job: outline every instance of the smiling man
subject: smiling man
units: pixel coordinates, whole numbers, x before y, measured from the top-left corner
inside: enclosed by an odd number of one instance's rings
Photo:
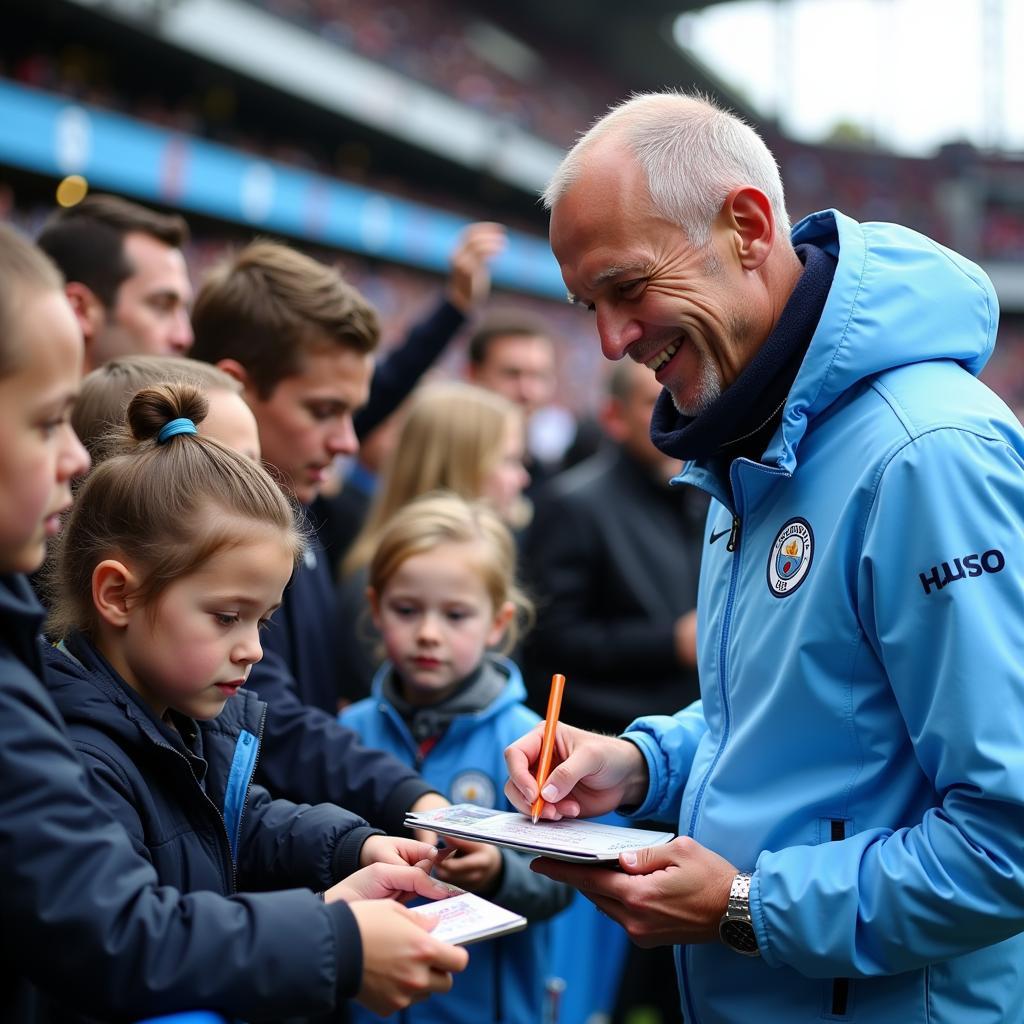
[[[562,759],[545,786],[546,816],[598,815],[619,806],[643,818],[675,822],[681,838],[605,870],[540,860],[534,869],[578,886],[641,945],[676,944],[683,1013],[690,1024],[835,1020],[977,1022],[1016,1019],[1024,1002],[1024,866],[1018,853],[1024,843],[1024,703],[1020,651],[1024,649],[1024,438],[1012,413],[976,378],[994,346],[998,309],[991,283],[976,265],[911,230],[890,224],[860,224],[831,209],[806,218],[790,233],[775,159],[748,125],[703,100],[674,93],[632,98],[599,121],[569,152],[546,191],[553,249],[573,298],[593,309],[604,355],[642,363],[664,388],[653,413],[651,437],[664,453],[687,463],[679,479],[711,495],[698,598],[698,662],[702,700],[674,714],[637,719],[619,739],[559,725]],[[538,794],[532,774],[541,738],[535,731],[508,748],[509,797],[524,813]]]

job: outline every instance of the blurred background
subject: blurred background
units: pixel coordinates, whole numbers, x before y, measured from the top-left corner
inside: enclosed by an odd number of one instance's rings
[[[116,192],[186,216],[195,233],[187,255],[195,279],[223,249],[259,234],[282,238],[340,266],[381,310],[388,343],[400,337],[435,299],[454,239],[465,222],[489,218],[509,225],[511,244],[495,265],[495,302],[543,317],[560,343],[558,405],[575,416],[592,413],[604,369],[590,318],[564,303],[564,288],[546,244],[546,216],[536,197],[567,145],[612,103],[636,90],[680,87],[713,93],[759,128],[780,161],[792,217],[832,205],[859,219],[895,220],[916,228],[981,262],[995,282],[1003,309],[999,345],[983,377],[1019,412],[1024,406],[1024,6],[1021,0],[770,0],[766,2],[704,3],[681,0],[516,0],[5,0],[0,45],[0,214],[34,234],[57,202],[72,204],[88,189]],[[453,372],[464,355],[457,344],[445,358]]]

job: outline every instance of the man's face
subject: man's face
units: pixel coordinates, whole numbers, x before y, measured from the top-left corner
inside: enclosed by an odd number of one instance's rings
[[[192,344],[193,336],[189,315],[192,291],[183,254],[153,237],[138,231],[124,236],[124,255],[133,272],[120,286],[112,306],[104,312],[103,320],[88,346],[89,368],[94,368],[116,357],[137,354],[160,355],[185,355]]]
[[[492,338],[482,365],[471,367],[471,376],[474,383],[500,394],[523,408],[528,416],[551,400],[555,384],[554,355],[551,340],[541,335],[509,335]]]
[[[630,365],[631,384],[627,395],[623,399],[609,398],[605,406],[602,418],[609,435],[625,449],[636,461],[649,468],[654,475],[661,479],[668,480],[680,470],[680,463],[662,454],[654,445],[650,438],[650,424],[655,404],[663,389],[654,376],[641,365]]]
[[[690,244],[683,229],[663,219],[652,208],[643,171],[630,154],[612,143],[595,146],[582,173],[552,209],[550,232],[551,245],[572,298],[595,311],[603,354],[613,361],[626,356],[649,367],[659,384],[668,388],[678,409],[686,416],[698,416],[736,379],[770,329],[770,311],[758,286],[736,258],[731,230],[716,220],[708,246],[698,249]]]
[[[359,447],[352,419],[353,415],[367,400],[373,365],[373,357],[341,346],[307,353],[300,373],[281,380],[267,398],[261,398],[250,383],[246,385],[244,395],[257,420],[263,459],[282,473],[282,481],[300,503],[307,504],[315,498],[329,473],[332,462],[339,455],[354,455]]]

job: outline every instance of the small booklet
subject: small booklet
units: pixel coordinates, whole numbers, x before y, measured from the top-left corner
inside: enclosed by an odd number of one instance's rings
[[[420,813],[409,812],[405,820],[406,826],[430,831],[577,863],[596,863],[616,860],[621,852],[669,843],[674,837],[674,833],[628,828],[585,819],[540,820],[535,825],[529,816],[516,812],[506,812],[466,803]]]
[[[413,912],[438,916],[439,920],[430,934],[444,942],[456,945],[465,945],[519,931],[526,927],[528,919],[456,886],[449,886],[452,892],[450,897],[410,907]]]

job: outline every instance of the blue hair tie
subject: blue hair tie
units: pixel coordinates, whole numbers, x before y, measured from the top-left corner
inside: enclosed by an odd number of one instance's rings
[[[195,423],[189,418],[180,417],[169,421],[162,426],[159,431],[156,438],[158,444],[164,444],[171,438],[177,435],[184,434],[194,434],[198,432]]]

